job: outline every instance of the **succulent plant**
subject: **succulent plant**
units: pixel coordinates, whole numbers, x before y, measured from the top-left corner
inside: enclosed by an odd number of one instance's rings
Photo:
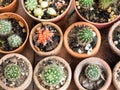
[[[34,9],[33,13],[35,13],[33,14],[39,18],[41,18],[44,14],[43,10],[40,8],[36,8],[37,9]]]
[[[83,28],[81,31],[80,29],[77,37],[79,43],[82,44],[86,44],[92,41],[93,39],[93,31],[90,29],[86,27],[87,28]]]
[[[15,80],[19,78],[20,74],[20,69],[18,65],[14,64],[10,64],[6,66],[4,72],[6,78],[10,80]]]
[[[54,8],[50,7],[47,9],[47,12],[49,15],[56,16],[57,14],[56,10]]]
[[[63,71],[62,67],[61,67],[56,64],[53,64],[46,66],[44,69],[42,74],[44,81],[45,84],[51,86],[52,85],[56,85],[61,82],[61,81],[63,77]]]
[[[22,43],[22,41],[21,37],[16,34],[14,34],[8,37],[8,42],[11,47],[15,48],[19,47]]]
[[[96,64],[92,64],[88,65],[85,69],[85,73],[86,77],[90,80],[95,81],[99,79],[101,75],[101,71],[100,67]]]
[[[85,7],[88,8],[92,6],[94,2],[93,0],[79,0],[80,4]]]
[[[28,11],[32,11],[36,8],[38,3],[37,4],[37,0],[26,0],[25,4],[25,8],[26,7]]]
[[[4,20],[0,20],[0,35],[4,35],[3,36],[10,34],[11,30],[12,30],[12,26],[10,21]]]

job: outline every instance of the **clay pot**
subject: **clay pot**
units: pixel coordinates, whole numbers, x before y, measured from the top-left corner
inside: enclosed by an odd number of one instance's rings
[[[53,23],[49,22],[43,22],[41,23],[40,23],[33,27],[33,28],[30,33],[29,40],[30,44],[32,48],[38,55],[43,56],[54,55],[58,54],[62,46],[63,40],[63,36],[62,31],[59,26]],[[42,23],[44,25],[50,25],[54,27],[54,29],[55,27],[58,32],[59,32],[60,36],[60,40],[58,46],[54,49],[52,51],[46,52],[41,51],[34,47],[36,46],[33,44],[33,35],[36,30],[36,28],[41,27]]]
[[[118,71],[120,71],[120,60],[115,66],[113,70],[113,84],[117,90],[120,90],[120,86],[119,83],[120,81],[118,81],[117,77],[119,77]]]
[[[18,0],[13,0],[13,2],[9,4],[9,5],[4,7],[0,7],[0,13],[7,12],[15,12],[17,10],[18,4]]]
[[[33,19],[37,21],[50,22],[57,22],[62,19],[63,19],[70,9],[72,2],[72,0],[70,0],[69,4],[65,11],[60,15],[54,18],[50,19],[40,19],[30,14],[26,9],[24,3],[25,0],[21,0],[22,6],[25,12]]]
[[[75,23],[74,23],[67,28],[64,34],[64,45],[69,54],[77,58],[84,58],[88,57],[93,56],[97,53],[100,47],[101,41],[101,37],[100,33],[96,27],[91,24],[90,24],[86,22],[77,22]],[[81,26],[84,25],[90,27],[91,29],[92,30],[96,33],[97,39],[96,45],[91,52],[91,54],[83,53],[81,54],[74,51],[70,48],[68,41],[68,36],[69,32],[73,29],[71,28],[74,28],[74,26]]]
[[[75,0],[72,1],[74,1],[73,4],[74,2],[74,7],[77,14],[80,18],[81,19],[84,21],[85,21],[92,24],[98,28],[100,29],[109,27],[110,26],[115,22],[119,20],[120,19],[120,15],[115,19],[109,22],[101,23],[92,22],[83,17],[79,12],[76,7]]]
[[[65,83],[63,83],[65,84],[56,90],[67,90],[68,87],[71,81],[72,75],[71,69],[69,65],[66,61],[66,60],[63,59],[63,58],[56,56],[51,56],[47,57],[39,61],[39,62],[36,66],[34,72],[34,81],[37,87],[41,90],[49,90],[45,88],[41,85],[40,84],[38,80],[38,77],[37,76],[40,65],[44,62],[47,62],[51,60],[52,59],[54,59],[63,64],[68,72],[68,75]],[[51,88],[51,90],[52,90],[52,89]]]
[[[23,50],[28,39],[29,34],[29,30],[28,25],[24,19],[19,15],[14,13],[8,12],[0,14],[0,19],[14,18],[15,19],[22,22],[24,24],[26,32],[27,32],[26,38],[22,45],[17,48],[17,49],[10,51],[6,51],[0,50],[0,53],[4,53],[4,54],[18,52],[19,54],[22,50],[23,52]]]
[[[110,29],[108,35],[108,40],[110,47],[116,54],[120,56],[120,51],[115,45],[113,42],[113,34],[116,28],[116,27],[120,26],[120,21],[119,21],[115,23],[114,23]]]
[[[112,73],[110,68],[108,64],[102,59],[95,57],[90,57],[92,58],[87,58],[80,62],[77,66],[74,73],[74,79],[75,83],[79,90],[86,90],[81,84],[79,81],[79,75],[80,75],[82,70],[85,65],[92,64],[97,64],[103,67],[107,76],[106,77],[105,84],[98,90],[108,90],[106,89],[110,86],[112,78]]]
[[[14,53],[10,54],[8,54],[2,57],[0,61],[0,64],[6,60],[9,60],[7,59],[15,56],[19,58],[22,58],[26,63],[27,61],[27,63],[29,67],[28,66],[29,70],[29,74],[25,81],[24,82],[24,83],[19,86],[14,88],[12,87],[7,86],[4,82],[3,84],[3,80],[2,82],[0,78],[0,85],[3,89],[8,90],[23,90],[27,88],[30,84],[32,80],[32,75],[33,73],[32,66],[29,60],[24,56],[20,54]]]

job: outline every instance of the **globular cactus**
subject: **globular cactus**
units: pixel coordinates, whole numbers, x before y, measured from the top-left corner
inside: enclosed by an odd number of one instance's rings
[[[20,69],[18,65],[14,64],[10,64],[6,66],[4,72],[6,78],[10,80],[15,80],[19,78],[20,74]]]
[[[91,7],[94,3],[94,1],[92,0],[79,0],[80,4],[85,7],[87,8]]]
[[[4,36],[10,34],[12,29],[12,26],[10,21],[4,20],[0,20],[0,35]]]
[[[16,34],[14,34],[8,37],[8,42],[11,47],[15,48],[19,47],[22,43],[22,41],[21,37]]]
[[[79,43],[82,44],[86,44],[92,41],[93,39],[93,31],[91,29],[87,28],[83,28],[82,30],[79,30],[77,38]]]
[[[60,84],[60,82],[62,79],[63,75],[63,71],[61,67],[57,65],[51,64],[53,65],[50,65],[46,66],[42,74],[44,81],[45,84],[50,86],[53,85],[57,85],[59,82]]]
[[[99,79],[101,75],[101,71],[100,67],[96,64],[91,64],[87,66],[85,70],[85,74],[88,79],[94,81],[98,80]]]
[[[26,7],[28,11],[32,11],[36,8],[38,3],[37,4],[37,0],[26,0],[25,4],[25,8]]]

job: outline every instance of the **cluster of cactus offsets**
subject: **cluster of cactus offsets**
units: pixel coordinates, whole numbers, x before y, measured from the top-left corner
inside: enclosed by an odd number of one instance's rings
[[[80,4],[87,8],[91,7],[94,3],[94,1],[92,0],[79,0]]]
[[[15,48],[19,47],[22,43],[22,41],[21,37],[16,34],[14,34],[8,37],[8,42],[11,47]]]
[[[37,6],[37,0],[26,0],[25,5],[25,6],[27,9],[27,10],[31,11],[35,9]]]
[[[0,35],[4,36],[10,34],[12,29],[12,26],[10,21],[4,20],[0,20]]]
[[[60,83],[61,79],[62,81],[63,74],[63,70],[60,66],[53,64],[46,66],[42,74],[43,78],[44,78],[44,82],[45,84],[50,86],[53,85],[58,85],[56,84]]]
[[[82,44],[86,44],[92,41],[93,39],[93,31],[91,29],[87,28],[83,28],[82,30],[79,30],[77,38],[79,43]]]
[[[99,79],[101,75],[101,68],[96,64],[91,64],[87,66],[85,70],[85,74],[88,79],[92,81],[95,81]]]
[[[10,80],[15,80],[19,78],[20,74],[20,69],[18,65],[14,64],[10,64],[6,66],[4,72],[6,78]]]

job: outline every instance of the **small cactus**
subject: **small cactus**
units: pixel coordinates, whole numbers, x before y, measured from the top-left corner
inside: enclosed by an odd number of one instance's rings
[[[98,80],[100,78],[101,74],[101,70],[99,66],[95,64],[91,65],[93,64],[89,65],[88,65],[85,70],[85,74],[88,79],[94,81]]]
[[[88,28],[84,28],[81,30],[79,30],[78,37],[77,38],[79,43],[82,44],[86,44],[92,41],[93,39],[93,31]]]
[[[14,34],[8,37],[8,42],[11,47],[15,48],[19,47],[22,43],[22,41],[21,37],[16,34]]]
[[[26,0],[25,4],[25,8],[26,7],[28,11],[33,11],[37,6],[37,0]]]
[[[42,74],[45,84],[50,85],[48,86],[54,85],[58,85],[56,84],[60,83],[61,79],[62,81],[63,73],[63,69],[59,66],[55,64],[56,65],[52,64],[47,66],[46,66]]]
[[[85,7],[88,8],[92,6],[94,2],[93,0],[79,0],[80,4]]]
[[[10,64],[6,66],[4,72],[6,78],[10,80],[15,80],[19,78],[20,74],[20,70],[19,66],[18,66],[15,64]]]
[[[11,30],[12,30],[12,26],[10,21],[4,20],[0,20],[0,35],[4,36],[10,34]]]

